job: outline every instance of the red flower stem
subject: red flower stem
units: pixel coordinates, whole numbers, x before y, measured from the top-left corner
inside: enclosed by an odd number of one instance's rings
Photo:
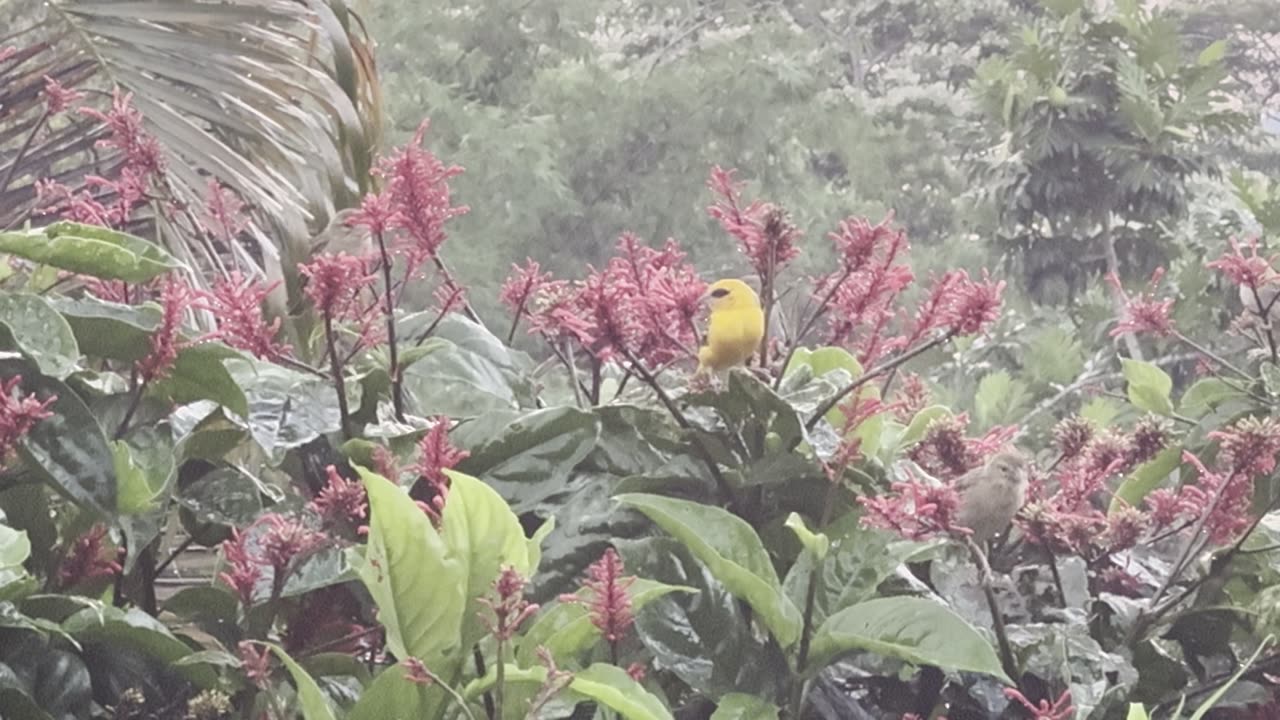
[[[1252,281],[1248,284],[1258,310],[1258,316],[1264,323],[1266,339],[1270,350],[1272,364],[1277,364],[1280,353],[1272,331],[1269,315],[1272,307],[1280,296],[1280,292],[1268,303],[1263,303],[1257,287],[1257,283]]]
[[[149,381],[144,380],[140,383],[136,383],[131,399],[130,403],[122,419],[113,436],[113,440],[120,440],[125,434],[133,417],[138,409],[140,405],[143,393]],[[134,376],[136,379],[136,368]]]
[[[433,320],[418,336],[414,342],[414,346],[419,346],[434,334],[434,332],[447,314],[447,310],[443,307]]]
[[[389,353],[389,370],[393,410],[396,421],[405,422],[401,385],[402,381],[399,364],[398,347],[393,301],[393,294],[391,272],[391,261],[383,233],[377,231],[374,235],[378,245],[381,261],[381,270],[385,287],[383,309],[384,319],[386,324]]]
[[[47,105],[27,135],[0,183],[0,192],[6,191],[18,167],[30,148],[37,134],[43,129],[50,115],[50,110]]]
[[[505,673],[504,650],[504,639],[500,633],[496,638],[496,651],[497,659],[495,667],[495,684],[493,690],[494,720],[501,720],[503,717]]]
[[[331,366],[331,376],[337,395],[341,421],[341,429],[344,439],[351,439],[349,416],[349,410],[345,390],[345,380],[343,376],[342,367],[338,355],[331,314],[325,311],[324,318],[324,326],[325,340]]]
[[[459,286],[438,253],[431,256],[433,263],[444,279],[445,284],[453,289]],[[484,323],[466,298],[462,297],[462,306],[464,314],[471,320],[482,327],[486,327]]]
[[[858,378],[852,381],[818,407],[805,425],[807,430],[812,430],[827,413],[834,408],[847,396],[872,380],[884,375],[912,359],[926,352],[947,342],[955,336],[955,331],[949,331],[945,334],[937,337],[889,361],[883,365],[868,371]]]
[[[513,315],[512,321],[506,337],[506,345],[511,346],[514,340],[515,335],[525,310],[529,294],[531,293],[533,280],[531,279],[526,285],[525,290]]]

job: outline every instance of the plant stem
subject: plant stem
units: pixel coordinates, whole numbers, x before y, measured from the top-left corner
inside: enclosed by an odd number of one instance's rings
[[[155,568],[154,572],[157,576],[162,572],[181,554],[195,542],[195,537],[188,537],[175,547],[163,561]]]
[[[966,537],[965,541],[980,575],[979,582],[985,596],[991,616],[1000,654],[1002,667],[1011,680],[1017,680],[1017,665],[1013,655],[1002,613],[992,586],[993,575],[985,554],[971,538]]]
[[[501,720],[503,716],[505,675],[504,648],[504,639],[499,635],[496,639],[497,647],[497,657],[495,669],[495,683],[493,691],[494,716],[495,720]]]
[[[332,379],[337,395],[341,421],[341,428],[344,439],[351,439],[349,412],[345,389],[345,381],[342,371],[342,365],[339,359],[334,333],[331,313],[324,312],[324,329],[326,346],[330,361]]]
[[[810,648],[812,623],[815,606],[818,583],[823,567],[823,560],[816,560],[807,585],[802,629],[796,663],[796,672],[793,681],[790,717],[797,720],[801,717],[805,695],[806,682],[803,675],[806,670]]]
[[[0,192],[6,191],[18,167],[31,146],[36,136],[45,125],[50,115],[50,109],[46,106],[35,124],[27,135],[0,183]]]
[[[391,261],[383,233],[377,231],[374,235],[380,252],[381,268],[384,284],[384,307],[383,312],[386,325],[389,351],[389,369],[393,410],[396,421],[405,422],[401,387],[402,381],[399,365],[392,287],[391,268]]]
[[[912,359],[928,351],[945,343],[954,337],[955,331],[949,331],[945,334],[937,337],[889,361],[883,365],[873,369],[856,378],[819,406],[805,424],[806,429],[812,430],[817,424],[830,410],[834,408],[848,395],[872,380],[884,375]]]
[[[459,287],[441,257],[437,253],[431,256],[434,265],[444,279],[444,282],[451,288],[455,288]],[[463,312],[469,319],[482,327],[486,326],[464,295],[462,299]]]
[[[130,403],[122,419],[113,436],[113,440],[119,440],[124,437],[128,429],[129,424],[136,413],[140,405],[143,393],[147,385],[146,381],[137,384],[132,395]],[[136,369],[133,374],[136,378]]]
[[[482,678],[486,675],[486,664],[482,653],[478,644],[473,646],[473,658],[476,671],[477,677]],[[483,702],[486,714],[489,720],[501,720],[499,716],[495,714],[495,705],[493,696],[491,692],[487,691],[483,694]]]

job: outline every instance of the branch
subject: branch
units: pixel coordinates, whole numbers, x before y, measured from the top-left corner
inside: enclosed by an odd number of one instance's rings
[[[806,430],[812,430],[827,413],[834,408],[847,396],[872,380],[884,375],[912,359],[951,340],[956,334],[954,330],[921,345],[866,373],[849,383],[817,408],[805,424]]]

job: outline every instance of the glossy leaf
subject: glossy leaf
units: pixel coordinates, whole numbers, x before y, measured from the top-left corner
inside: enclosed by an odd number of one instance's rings
[[[149,656],[163,663],[172,663],[191,654],[192,649],[172,634],[164,624],[139,609],[133,608],[127,610],[111,607],[83,609],[63,621],[63,629],[82,643],[102,643],[124,646]],[[200,687],[212,687],[217,681],[217,675],[210,667],[203,665],[175,666],[180,674]]]
[[[931,665],[950,670],[985,673],[1007,681],[996,654],[985,638],[956,614],[934,601],[911,597],[875,598],[830,615],[815,631],[810,649],[811,671],[816,672],[844,653],[856,650],[867,651],[919,665]]]
[[[754,695],[743,693],[730,693],[721,698],[710,720],[778,720],[779,714],[778,707]]]
[[[449,700],[447,694],[437,685],[423,685],[406,679],[404,664],[397,663],[379,673],[367,687],[346,715],[346,720],[404,720],[438,717],[440,711]]]
[[[653,495],[624,494],[617,497],[618,501],[643,513],[687,547],[732,593],[750,604],[784,648],[798,640],[801,619],[798,610],[782,592],[778,578],[758,535],[746,522],[721,508]]]
[[[88,407],[67,385],[56,379],[42,375],[30,362],[13,359],[0,359],[0,378],[5,379],[21,374],[23,391],[40,398],[57,397],[49,409],[54,414],[36,425],[27,435],[21,447],[21,454],[45,482],[77,503],[106,517],[112,516],[116,508],[117,483],[112,452],[102,429]]]
[[[172,368],[164,378],[153,383],[150,389],[152,394],[174,404],[184,404],[202,400],[214,401],[241,417],[249,415],[249,409],[245,394],[223,362],[230,359],[243,359],[243,354],[219,343],[206,342],[180,349]]]
[[[1128,358],[1122,359],[1123,374],[1127,382],[1127,394],[1130,401],[1135,407],[1160,415],[1169,415],[1173,413],[1173,406],[1170,397],[1172,389],[1172,379],[1164,370],[1153,364]]]
[[[598,663],[574,674],[569,690],[594,701],[612,710],[627,720],[672,720],[672,716],[661,700],[649,692],[621,668],[608,664]]]
[[[1136,468],[1121,484],[1116,490],[1110,502],[1109,511],[1113,513],[1122,508],[1140,505],[1145,496],[1159,486],[1169,475],[1177,470],[1181,464],[1182,448],[1178,446],[1163,449],[1154,457]]]
[[[63,380],[77,368],[80,352],[75,337],[67,321],[42,297],[26,294],[0,294],[0,326],[7,326],[20,350],[34,360],[44,374]]]
[[[22,565],[30,555],[31,546],[26,532],[14,529],[0,523],[0,570],[18,567]],[[0,521],[4,520],[0,515]]]
[[[922,409],[914,416],[903,432],[898,442],[897,448],[908,448],[923,439],[928,429],[929,425],[937,419],[952,416],[950,409],[940,405],[934,405]]]
[[[460,633],[467,601],[468,570],[464,558],[453,557],[426,514],[416,506],[404,490],[380,476],[357,467],[368,493],[371,517],[366,556],[351,553],[351,561],[378,606],[379,620],[386,630],[388,648],[398,657],[417,657],[431,665],[460,647]]]
[[[246,526],[252,522],[262,510],[262,502],[258,487],[254,480],[235,468],[217,468],[182,488],[177,496],[177,503],[189,510],[202,522],[234,527]]]
[[[481,479],[500,493],[516,513],[522,513],[565,485],[572,470],[593,450],[600,432],[600,421],[591,413],[567,407],[543,409],[522,415],[497,414],[482,416],[461,425],[453,431],[452,439],[472,454],[458,466],[459,470]]]
[[[282,459],[285,451],[303,445],[321,435],[339,430],[341,422],[336,393],[331,382],[325,378],[290,370],[254,359],[227,360],[225,365],[238,386],[242,388],[248,404],[244,422],[255,442],[273,459]],[[348,383],[349,399],[353,408],[359,403],[359,383]]]
[[[101,227],[62,221],[40,229],[0,232],[0,251],[38,263],[103,279],[120,280],[135,283],[143,283],[181,266],[174,258],[161,248],[141,238]]]
[[[335,714],[328,698],[319,687],[314,678],[279,646],[268,643],[267,645],[285,667],[292,678],[297,689],[299,707],[304,720],[335,720]]]
[[[162,315],[160,307],[153,302],[131,307],[86,296],[81,298],[60,297],[51,301],[53,306],[67,321],[78,343],[80,351],[87,356],[133,362],[142,359],[150,350],[150,336],[161,323]]]

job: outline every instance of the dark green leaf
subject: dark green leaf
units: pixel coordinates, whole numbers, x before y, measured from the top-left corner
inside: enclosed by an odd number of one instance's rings
[[[754,695],[742,693],[731,693],[722,697],[710,720],[777,720],[779,711],[776,706]]]
[[[249,410],[245,394],[223,362],[230,359],[243,359],[243,354],[219,343],[206,342],[180,349],[174,364],[167,376],[151,384],[149,391],[156,396],[178,405],[204,400],[216,402],[241,417],[248,416]]]
[[[811,671],[816,672],[844,653],[856,650],[867,651],[919,665],[933,665],[944,669],[984,673],[1008,681],[990,644],[971,626],[951,611],[934,601],[911,597],[875,598],[830,615],[815,631],[810,649]]]
[[[80,353],[75,337],[68,323],[47,301],[37,295],[19,294],[0,294],[0,325],[7,326],[17,344],[17,348],[33,359],[44,374],[63,380],[76,369]]]
[[[164,663],[172,663],[191,654],[192,649],[173,635],[164,624],[139,609],[134,608],[127,610],[111,607],[84,609],[63,621],[63,629],[83,643],[100,643],[124,646],[149,656]],[[217,675],[209,666],[191,665],[174,668],[184,677],[201,687],[213,687],[217,681]]]
[[[303,445],[321,435],[338,431],[341,423],[336,394],[332,382],[325,378],[290,370],[265,362],[247,358],[227,361],[226,366],[237,384],[242,388],[248,403],[247,427],[252,437],[273,460],[280,461],[286,450]],[[359,383],[347,383],[348,399],[353,407],[359,404]]]
[[[617,497],[618,501],[643,513],[687,547],[732,593],[750,604],[783,647],[788,647],[798,639],[801,620],[797,607],[784,595],[772,564],[757,534],[747,523],[721,508],[653,495],[624,494]]]
[[[150,350],[150,335],[161,325],[162,313],[158,305],[151,303],[135,306],[123,305],[87,297],[77,299],[62,297],[51,300],[52,305],[66,319],[74,334],[81,352],[88,356],[132,362],[142,359]]]
[[[250,524],[262,511],[262,502],[258,487],[254,480],[235,468],[218,468],[206,474],[182,489],[177,496],[178,503],[189,510],[200,520],[204,522],[233,527],[241,527]]]

